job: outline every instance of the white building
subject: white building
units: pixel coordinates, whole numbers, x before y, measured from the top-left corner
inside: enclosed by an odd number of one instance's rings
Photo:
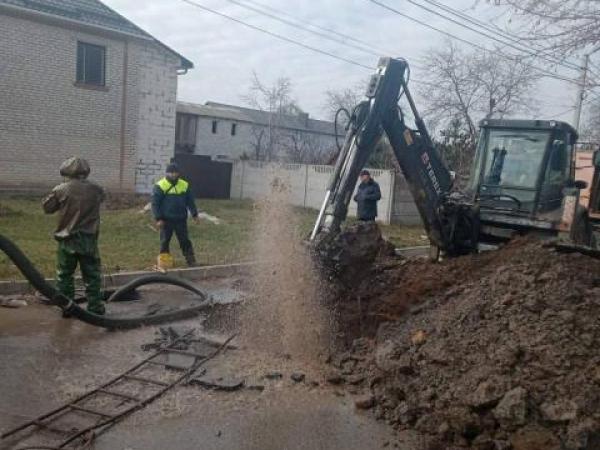
[[[333,122],[311,119],[307,113],[292,115],[276,114],[254,109],[211,102],[203,105],[177,102],[177,127],[175,152],[210,156],[216,159],[251,159],[255,160],[274,159],[296,162],[322,162],[324,158],[333,154],[336,147],[334,126]],[[273,151],[269,152],[268,142],[272,142]],[[343,128],[338,140],[343,141]]]
[[[25,188],[46,187],[59,181],[58,168],[62,161],[72,155],[83,156],[90,161],[94,179],[110,190],[148,192],[173,155],[176,107],[177,77],[194,66],[191,62],[97,0],[0,0],[0,188]]]

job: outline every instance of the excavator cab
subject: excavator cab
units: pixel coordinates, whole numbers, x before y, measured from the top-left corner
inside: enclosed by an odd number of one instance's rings
[[[561,233],[570,233],[576,219],[579,191],[583,183],[574,181],[575,167],[574,147],[578,134],[568,123],[558,121],[485,119],[480,124],[480,135],[467,192],[479,206],[480,222],[480,244],[491,244],[511,238],[523,232],[555,237]]]

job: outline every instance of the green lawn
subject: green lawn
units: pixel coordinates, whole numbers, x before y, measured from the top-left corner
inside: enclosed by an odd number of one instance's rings
[[[194,243],[199,264],[215,264],[237,262],[252,259],[250,254],[253,210],[253,202],[234,200],[208,200],[202,199],[197,202],[202,210],[221,219],[222,223],[218,226],[204,220],[199,224],[190,223],[190,237]],[[158,251],[158,234],[150,227],[153,223],[149,214],[140,214],[138,208],[117,210],[102,211],[100,245],[104,273],[111,273],[121,270],[148,269],[155,264]],[[45,275],[53,277],[56,245],[52,235],[56,218],[42,214],[39,198],[9,197],[0,197],[0,232],[15,242]],[[422,230],[418,227],[384,226],[384,234],[398,246],[422,244]],[[0,254],[0,279],[19,279],[21,275],[4,254]],[[301,217],[303,232],[308,233],[316,216],[316,211],[298,208],[297,212]],[[183,261],[174,236],[172,244],[172,251],[177,266],[184,266]]]

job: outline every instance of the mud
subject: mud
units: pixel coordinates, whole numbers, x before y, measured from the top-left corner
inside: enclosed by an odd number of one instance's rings
[[[442,449],[469,448],[483,450],[596,450],[600,448],[600,290],[600,265],[597,260],[580,254],[560,254],[535,242],[519,240],[498,251],[455,259],[436,264],[421,260],[400,261],[380,260],[357,292],[341,301],[341,325],[350,347],[332,362],[348,389],[373,395],[373,413],[403,434],[416,433],[421,442],[416,448]],[[361,297],[360,305],[355,300],[356,294]]]
[[[336,391],[327,385],[322,363],[277,351],[239,334],[234,343],[238,349],[228,350],[206,365],[206,376],[214,380],[244,379],[244,388],[233,392],[207,389],[197,385],[180,386],[98,437],[91,448],[98,449],[244,449],[260,450],[291,449],[378,449],[394,439],[389,428],[366,414],[357,414],[351,396]],[[0,396],[0,430],[4,430],[53,408],[119,374],[148,355],[141,347],[161,337],[160,327],[150,327],[124,332],[108,332],[76,321],[62,319],[58,310],[34,302],[27,307],[7,310],[0,315]],[[230,303],[229,308],[218,308],[218,313],[206,318],[199,317],[178,323],[177,328],[196,328],[200,332],[221,340],[240,330],[241,306],[235,301],[253,294],[254,280],[224,278],[199,282],[219,303]],[[141,301],[126,305],[109,305],[115,308],[139,308],[145,303],[181,304],[186,301],[181,291],[173,292],[168,288],[148,287],[140,293]],[[33,442],[25,441],[0,442],[0,449],[13,449]],[[47,435],[42,442],[47,445],[54,443]],[[279,373],[280,377],[270,378],[271,373]]]

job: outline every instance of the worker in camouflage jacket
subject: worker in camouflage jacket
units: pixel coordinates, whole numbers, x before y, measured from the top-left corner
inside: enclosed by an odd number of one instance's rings
[[[377,216],[377,203],[381,198],[381,193],[379,185],[371,176],[369,170],[362,170],[360,173],[360,178],[361,182],[357,188],[357,192],[354,197],[354,201],[357,202],[357,216],[360,221],[374,221]]]
[[[54,236],[58,242],[57,263],[57,288],[60,293],[73,301],[75,295],[74,274],[78,264],[83,278],[87,300],[87,310],[95,314],[103,315],[105,311],[101,291],[101,263],[98,246],[98,242],[100,219],[100,206],[104,198],[104,192],[101,187],[87,179],[90,173],[90,166],[86,160],[78,157],[71,157],[60,165],[60,174],[67,179],[54,188],[50,194],[43,200],[43,209],[45,213],[50,214],[58,212],[58,223]]]
[[[196,261],[193,246],[188,234],[187,219],[189,213],[195,221],[199,221],[193,193],[188,182],[181,178],[180,170],[177,164],[173,163],[167,165],[166,176],[157,182],[154,187],[152,197],[152,211],[160,232],[160,253],[169,253],[170,243],[173,233],[175,233],[188,266],[196,266]]]

